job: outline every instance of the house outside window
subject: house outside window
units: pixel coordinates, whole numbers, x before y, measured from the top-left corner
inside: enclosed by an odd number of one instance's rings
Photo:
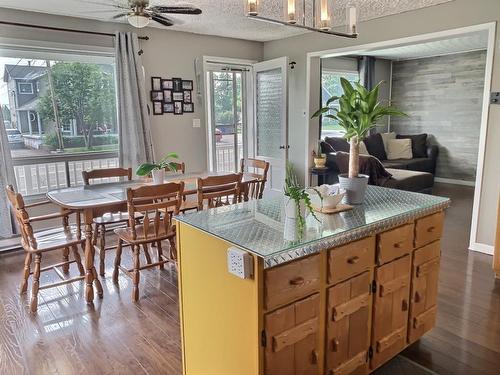
[[[18,93],[21,94],[33,94],[33,85],[31,82],[25,83],[27,82],[18,82]]]

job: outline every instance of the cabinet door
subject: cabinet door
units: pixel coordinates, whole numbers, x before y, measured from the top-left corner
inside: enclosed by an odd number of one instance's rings
[[[367,354],[370,344],[370,326],[372,298],[371,291],[371,283],[372,279],[371,272],[367,272],[328,289],[327,332],[328,343],[326,350],[328,375],[355,374],[367,374],[368,370],[367,361]]]
[[[375,269],[375,280],[377,284],[377,288],[374,299],[373,310],[373,329],[372,342],[373,356],[371,362],[371,368],[374,369],[391,358],[402,350],[406,344],[410,287],[411,255],[405,256]]]
[[[419,339],[423,334],[433,328],[435,324],[437,299],[438,280],[440,261],[440,242],[436,241],[415,251],[414,255],[412,271],[412,283],[411,287],[412,293],[410,307],[410,314],[408,342],[412,343]]]
[[[272,312],[265,315],[264,320],[264,324],[266,335],[265,362],[265,375],[293,375],[297,374],[306,375],[318,375],[318,340],[319,318],[319,293],[312,296]]]

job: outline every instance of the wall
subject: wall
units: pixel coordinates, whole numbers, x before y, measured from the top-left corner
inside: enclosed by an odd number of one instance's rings
[[[384,59],[377,58],[375,61],[374,78],[375,83],[383,82],[380,87],[379,92],[379,100],[387,105],[391,99],[391,86],[392,74],[391,69],[392,61]],[[388,127],[390,119],[389,117],[385,117],[377,123],[377,127],[376,131],[381,132],[385,132]]]
[[[179,32],[156,28],[134,29],[125,24],[111,23],[0,8],[0,19],[17,22],[110,33],[117,31],[133,31],[141,35],[148,35],[151,39],[140,43],[144,51],[143,62],[146,76],[147,90],[150,91],[150,76],[173,77],[195,80],[194,63],[195,58],[205,55],[255,60],[262,60],[263,43],[249,41]],[[196,100],[194,113],[177,116],[171,114],[151,117],[154,151],[157,159],[168,152],[178,152],[189,171],[206,171],[206,159],[207,146],[204,110],[200,102]],[[0,38],[16,38],[101,47],[113,47],[113,37],[40,30],[18,27],[0,25]],[[192,122],[194,118],[201,119],[201,128],[193,128]],[[197,88],[195,83],[193,95]]]
[[[359,26],[359,39],[340,38],[316,33],[310,33],[281,40],[264,43],[264,60],[279,56],[288,56],[297,63],[290,81],[290,153],[300,164],[298,168],[306,176],[306,166],[303,162],[305,156],[309,156],[316,141],[308,142],[310,135],[318,134],[316,129],[310,129],[306,115],[309,111],[308,105],[314,101],[308,95],[306,64],[307,60],[307,53],[389,40],[485,23],[500,20],[500,0],[482,0],[478,1],[462,0],[455,1],[427,8],[363,22]],[[500,106],[496,105],[489,108],[489,122],[486,147],[483,183],[481,194],[477,235],[477,242],[491,246],[494,242],[494,224],[496,220],[496,205],[499,190],[498,165],[500,158],[500,150],[497,146],[500,142]],[[500,91],[500,53],[498,44],[500,32],[497,26],[492,85],[492,91]],[[310,75],[312,79],[309,86],[317,90],[315,78],[318,74],[314,65]]]
[[[436,173],[437,177],[475,182],[483,97],[486,50],[462,54],[458,54],[396,62],[393,63],[393,71],[392,98],[397,107],[408,114],[410,118],[394,117],[391,121],[391,130],[401,134],[412,134],[427,133],[430,137],[430,143],[438,145],[440,150]]]

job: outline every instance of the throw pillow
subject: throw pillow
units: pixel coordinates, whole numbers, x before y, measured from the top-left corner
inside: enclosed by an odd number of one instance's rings
[[[371,155],[382,161],[387,160],[387,156],[384,145],[382,136],[378,133],[374,134],[369,136],[370,137],[365,138],[364,142],[369,153]]]
[[[387,146],[388,140],[392,139],[396,139],[396,133],[394,132],[390,132],[388,133],[379,133],[381,136],[383,141],[384,147],[386,153],[387,155]]]
[[[359,143],[359,154],[364,155],[370,155],[364,142],[365,141],[363,141]]]
[[[344,138],[336,137],[325,137],[324,141],[331,145],[333,149],[337,152],[341,151],[342,152],[349,152],[349,144]]]
[[[412,149],[413,157],[416,158],[426,158],[427,156],[427,134],[423,133],[425,134],[409,135],[397,135],[397,139],[411,139],[412,143]]]
[[[411,139],[392,139],[388,141],[388,151],[387,156],[388,160],[403,159],[413,159],[412,148],[412,144]]]

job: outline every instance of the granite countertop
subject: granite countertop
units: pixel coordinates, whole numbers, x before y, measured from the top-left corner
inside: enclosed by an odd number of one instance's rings
[[[264,267],[268,268],[352,241],[405,223],[412,220],[447,208],[451,201],[447,198],[372,186],[368,186],[365,202],[348,211],[335,214],[316,214],[319,221],[309,214],[306,218],[306,226],[302,236],[297,233],[295,222],[284,217],[284,197],[267,198],[178,216],[177,220],[220,238],[250,252],[264,260]]]

